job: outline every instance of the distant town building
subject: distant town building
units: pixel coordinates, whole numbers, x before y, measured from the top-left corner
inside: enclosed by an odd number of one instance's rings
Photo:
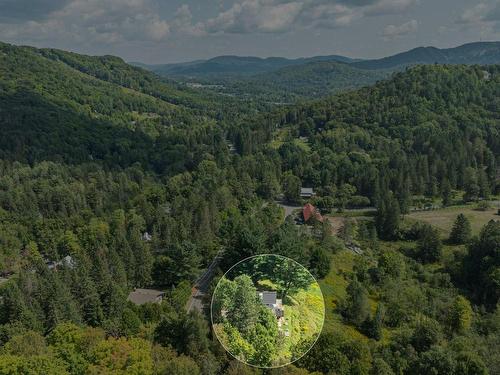
[[[305,199],[313,197],[315,194],[313,188],[301,187],[300,197]]]
[[[148,289],[134,289],[134,291],[130,292],[129,296],[128,296],[127,300],[137,305],[142,305],[146,303],[160,303],[163,299],[165,294],[166,293],[158,290]]]
[[[303,208],[302,213],[304,222],[306,223],[313,219],[317,220],[318,221],[323,222],[324,219],[320,213],[318,209],[308,202]]]
[[[278,319],[282,318],[284,315],[284,310],[281,299],[277,299],[277,292],[275,291],[264,291],[258,293],[261,300],[264,305],[268,308],[272,310],[272,311]]]

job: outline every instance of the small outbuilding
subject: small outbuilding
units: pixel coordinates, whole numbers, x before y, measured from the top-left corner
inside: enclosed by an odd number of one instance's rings
[[[315,194],[313,188],[303,187],[301,187],[300,197],[306,199],[313,197]]]
[[[129,294],[127,300],[137,305],[142,305],[146,303],[161,303],[166,293],[158,290],[148,289],[141,289],[137,288]]]

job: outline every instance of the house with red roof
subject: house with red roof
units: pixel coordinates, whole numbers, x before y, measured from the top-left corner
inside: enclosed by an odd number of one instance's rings
[[[312,218],[318,221],[323,222],[324,219],[320,213],[318,209],[308,202],[303,208],[302,212],[303,218],[305,223],[309,222]]]

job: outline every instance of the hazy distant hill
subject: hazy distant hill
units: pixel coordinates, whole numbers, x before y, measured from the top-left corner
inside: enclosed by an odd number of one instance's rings
[[[463,45],[455,48],[441,49],[433,47],[419,47],[406,52],[401,53],[380,59],[353,62],[352,65],[358,68],[365,69],[390,69],[400,66],[422,64],[432,64],[436,63],[443,64],[479,64],[483,65],[490,64],[496,64],[500,62],[500,42],[477,42]]]
[[[253,57],[221,56],[207,60],[195,61],[177,64],[155,65],[135,64],[168,78],[182,82],[194,83],[198,86],[240,97],[256,99],[261,102],[292,102],[298,99],[307,99],[323,97],[344,90],[371,84],[409,66],[421,64],[479,64],[483,65],[500,63],[500,42],[477,42],[463,45],[455,48],[441,49],[433,47],[421,47],[381,59],[361,60],[336,55],[294,59],[276,57],[264,58]]]
[[[476,42],[453,48],[441,49],[434,47],[420,47],[380,59],[362,60],[337,55],[323,56],[317,56],[308,58],[290,59],[279,57],[262,58],[256,57],[221,56],[206,60],[200,60],[175,64],[149,65],[141,63],[131,63],[155,72],[161,75],[175,77],[208,78],[215,78],[253,75],[276,71],[285,67],[300,66],[317,62],[339,62],[348,64],[360,69],[391,69],[403,66],[422,64],[431,64],[435,63],[446,64],[493,64],[500,63],[500,42]]]
[[[290,59],[279,57],[260,58],[256,57],[221,56],[206,60],[175,64],[155,65],[147,65],[139,63],[132,64],[147,68],[159,74],[169,76],[179,76],[205,78],[209,77],[232,76],[241,76],[257,74],[277,70],[285,67],[301,65],[321,61],[332,61],[348,63],[359,61],[342,56],[333,55],[329,56],[319,56],[308,58]]]
[[[259,99],[266,99],[273,102],[289,103],[301,99],[311,99],[324,97],[339,92],[372,84],[391,75],[393,70],[364,70],[353,67],[348,64],[331,61],[318,61],[302,65],[288,66],[275,71],[263,73],[235,80],[225,79],[222,91],[228,93],[239,96],[247,96]]]

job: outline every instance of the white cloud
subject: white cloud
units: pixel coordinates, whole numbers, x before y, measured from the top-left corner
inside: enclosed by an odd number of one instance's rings
[[[491,34],[500,31],[500,0],[495,0],[492,2],[482,2],[470,8],[465,10],[462,14],[456,21],[462,28],[480,30],[481,34]]]
[[[365,10],[365,14],[369,16],[371,15],[376,16],[376,15],[397,14],[403,13],[407,10],[412,6],[417,4],[419,0],[380,0],[371,5]]]
[[[387,25],[384,29],[382,35],[386,38],[391,39],[409,34],[414,33],[418,30],[418,22],[415,20],[411,20],[407,22],[400,25]]]
[[[458,23],[466,25],[477,24],[483,22],[489,8],[487,4],[483,3],[480,3],[471,8],[465,10],[457,21]]]
[[[273,32],[282,32],[288,30],[295,21],[302,10],[304,3],[299,1],[279,2],[264,0],[244,0],[235,4],[227,10],[223,11],[215,17],[199,24],[198,28],[202,29],[208,34],[221,32],[232,33]]]
[[[160,41],[166,39],[170,33],[170,24],[155,12],[155,4],[150,0],[73,0],[62,8],[53,12],[44,19],[16,25],[0,25],[0,31],[5,32],[11,36],[17,36],[28,40],[63,39],[69,42],[73,41],[82,42],[114,43],[124,41]]]
[[[226,33],[280,32],[286,32],[298,27],[308,27],[329,28],[349,26],[354,20],[369,16],[376,16],[386,14],[394,14],[403,13],[419,0],[239,0],[226,10],[220,12],[216,17],[200,22],[195,26],[205,34]]]

